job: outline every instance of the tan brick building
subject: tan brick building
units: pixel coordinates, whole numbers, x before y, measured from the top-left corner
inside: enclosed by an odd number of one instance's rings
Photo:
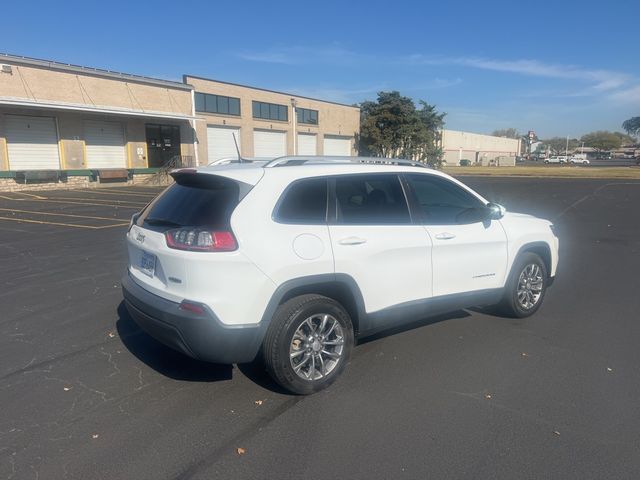
[[[355,137],[359,130],[360,114],[359,108],[295,95],[185,75],[182,80],[194,87],[195,112],[198,117],[197,125],[198,152],[201,163],[214,161],[225,157],[236,156],[234,136],[243,157],[273,157],[285,155],[355,155]]]
[[[152,173],[172,160],[183,165],[202,165],[223,157],[236,156],[234,136],[244,157],[273,157],[283,155],[355,155],[355,135],[359,130],[359,108],[351,106],[185,75],[182,82],[164,80],[0,53],[0,190],[14,189],[34,178],[39,184],[48,183],[52,187],[76,184],[79,176],[86,183],[100,181],[114,175],[133,177]]]

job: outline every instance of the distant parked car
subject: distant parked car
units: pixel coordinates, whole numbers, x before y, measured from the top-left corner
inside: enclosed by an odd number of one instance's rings
[[[590,163],[591,162],[587,159],[588,158],[575,156],[576,157],[571,157],[569,158],[569,162],[572,164],[578,164],[589,165]]]
[[[553,156],[544,160],[544,163],[547,164],[554,163],[563,164],[567,163],[567,159],[568,160],[566,156]]]
[[[472,162],[468,159],[462,159],[459,161],[459,165],[462,166],[471,166]]]

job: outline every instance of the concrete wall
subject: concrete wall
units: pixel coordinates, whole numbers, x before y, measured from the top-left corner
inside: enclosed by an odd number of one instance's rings
[[[442,135],[442,146],[444,153],[444,159],[449,166],[454,166],[459,165],[459,160],[464,159],[470,160],[472,164],[486,165],[506,166],[515,165],[515,158],[518,154],[519,150],[519,140],[452,130],[443,130]]]
[[[240,139],[242,155],[249,157],[254,156],[253,139],[253,129],[263,129],[287,132],[287,151],[291,156],[294,152],[293,112],[291,106],[291,98],[296,99],[297,107],[318,110],[319,125],[296,124],[296,133],[312,133],[317,135],[317,154],[322,155],[324,135],[333,135],[351,137],[352,155],[356,154],[354,138],[359,131],[360,113],[358,108],[291,95],[194,77],[186,75],[184,81],[193,86],[196,92],[222,95],[231,97],[240,98],[240,116],[195,112],[202,119],[197,120],[197,131],[199,159],[201,164],[207,164],[207,140],[206,129],[207,125],[223,125],[240,127]],[[288,106],[288,121],[281,121],[253,119],[252,100]]]
[[[105,107],[191,115],[191,92],[183,88],[173,88],[136,81],[133,77],[124,76],[120,79],[102,77],[98,74],[91,74],[89,69],[85,72],[69,72],[57,67],[47,68],[21,64],[17,61],[0,56],[0,63],[11,65],[12,73],[0,73],[0,97],[46,102],[53,102],[85,105],[91,107]]]

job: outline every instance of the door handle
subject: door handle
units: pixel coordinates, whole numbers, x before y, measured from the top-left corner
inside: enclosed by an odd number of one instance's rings
[[[350,236],[352,237],[347,237],[342,239],[337,242],[341,245],[358,245],[366,243],[367,241],[366,239],[354,236]]]
[[[441,240],[447,240],[452,239],[456,237],[456,235],[448,232],[442,232],[444,233],[439,233],[435,235],[435,238]]]

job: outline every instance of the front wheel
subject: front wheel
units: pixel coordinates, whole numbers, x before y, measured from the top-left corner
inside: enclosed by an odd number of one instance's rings
[[[349,315],[339,303],[327,297],[310,294],[292,298],[279,307],[275,313],[264,341],[263,348],[264,361],[268,372],[277,383],[288,391],[299,394],[310,394],[326,388],[340,375],[349,359],[354,343],[353,327]]]
[[[540,307],[544,298],[548,281],[548,275],[546,267],[542,259],[537,254],[530,252],[525,252],[518,257],[513,266],[505,287],[505,291],[503,299],[499,306],[502,313],[510,317],[523,318],[533,315]]]

